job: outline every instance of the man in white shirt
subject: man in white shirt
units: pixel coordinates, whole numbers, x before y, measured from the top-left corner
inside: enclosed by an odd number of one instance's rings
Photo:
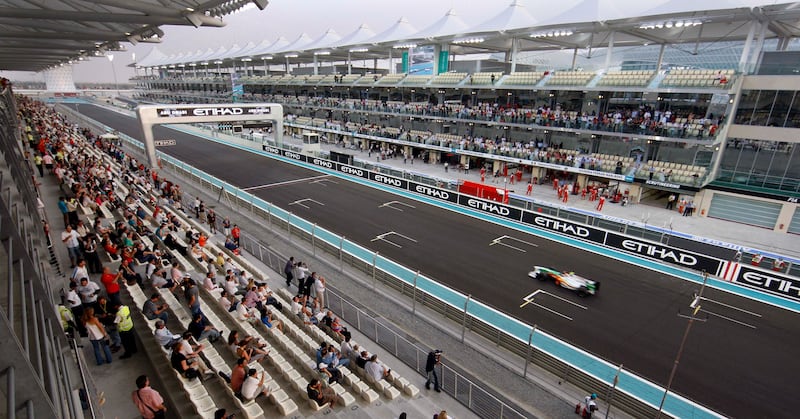
[[[73,270],[70,277],[71,281],[79,282],[81,278],[88,278],[89,276],[88,270],[86,266],[86,261],[83,259],[78,259],[77,264]]]
[[[218,300],[219,303],[226,311],[230,312],[231,310],[232,303],[230,299],[229,298],[229,294],[227,291],[223,290]]]
[[[82,302],[84,306],[92,306],[92,307],[96,304],[97,298],[100,292],[100,288],[97,284],[89,280],[85,277],[80,279],[80,285],[76,288],[81,297]]]
[[[226,282],[224,286],[224,290],[231,296],[235,296],[238,291],[238,288],[234,278],[230,276],[226,278]]]
[[[262,370],[260,380],[256,378],[257,370],[251,367],[248,371],[248,375],[242,384],[241,393],[242,396],[245,401],[250,401],[261,395],[265,396],[269,395],[269,389],[264,384],[266,372]]]
[[[219,288],[215,282],[215,278],[211,272],[209,272],[204,279],[203,285],[206,290],[209,291],[213,291],[218,289]]]
[[[162,320],[157,320],[155,326],[156,324],[156,330],[154,331],[154,335],[156,340],[162,347],[169,348],[175,343],[181,339],[181,335],[174,334],[168,330]]]
[[[68,251],[71,264],[71,268],[75,266],[78,260],[81,256],[79,245],[79,236],[77,232],[73,230],[71,225],[67,225],[66,229],[61,235],[61,240],[65,245]]]
[[[381,379],[389,377],[391,370],[386,368],[382,363],[378,362],[377,355],[373,354],[370,359],[366,363],[365,368],[365,373],[369,375],[376,382],[381,380]]]

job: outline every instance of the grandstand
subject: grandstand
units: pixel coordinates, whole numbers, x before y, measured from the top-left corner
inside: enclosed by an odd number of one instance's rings
[[[453,60],[447,72],[435,66],[432,75],[414,74],[409,67],[377,68],[347,70],[348,74],[314,74],[318,69],[309,67],[313,52],[300,50],[297,59],[305,64],[290,74],[270,63],[238,78],[244,86],[244,100],[283,103],[287,111],[287,129],[296,133],[310,127],[348,145],[365,149],[394,149],[432,163],[449,162],[496,171],[515,166],[531,181],[559,178],[578,185],[620,185],[642,202],[660,206],[671,193],[703,203],[702,215],[754,225],[780,233],[800,234],[800,212],[797,208],[800,180],[796,162],[796,96],[800,89],[797,76],[761,74],[755,63],[769,41],[775,41],[777,52],[785,52],[793,31],[784,24],[798,17],[793,8],[775,5],[758,8],[739,8],[675,14],[669,23],[681,22],[682,31],[664,31],[665,22],[649,24],[651,18],[608,20],[600,27],[593,21],[580,22],[582,35],[572,34],[573,26],[558,24],[560,31],[525,28],[531,39],[513,40],[515,48],[508,50],[509,35],[494,27],[481,47],[471,48],[445,36],[416,40],[433,43],[455,56],[494,50],[508,53],[499,63],[494,58],[472,65]],[[211,402],[221,401],[252,416],[315,411],[320,406],[304,403],[302,383],[318,373],[308,360],[314,338],[334,339],[280,311],[274,312],[291,330],[279,335],[260,326],[241,322],[215,307],[212,322],[260,335],[276,351],[264,368],[276,390],[269,402],[241,403],[221,385],[197,386],[176,375],[166,377],[191,403],[194,414],[209,415]],[[145,75],[137,78],[136,100],[170,103],[230,103],[232,73],[237,72],[235,54],[219,57],[224,66],[187,76],[178,65],[198,64],[188,54],[140,59]],[[606,39],[613,32],[619,45],[678,45],[690,38],[697,46],[727,38],[743,46],[741,59],[724,64],[697,61],[689,66],[669,61],[662,52],[636,62],[611,62],[582,66],[577,58],[580,49],[614,48]],[[344,405],[414,396],[407,377],[378,387],[353,371],[335,391]],[[576,53],[571,65],[518,66],[515,54],[563,48]],[[231,365],[232,353],[208,351],[206,359],[220,371]],[[347,44],[330,56],[335,71],[351,64]],[[395,38],[375,41],[371,54],[378,55],[398,46]],[[171,253],[188,270],[203,271],[191,258]],[[130,297],[139,302],[147,291],[130,286]],[[203,292],[203,305],[213,307],[217,295]],[[58,394],[31,394],[30,399],[59,400]],[[99,206],[105,217],[119,219],[124,215]],[[184,219],[197,233],[206,227]],[[685,23],[696,14],[703,16],[696,25]],[[185,320],[188,315],[176,309],[170,313]],[[153,351],[164,363],[166,354]],[[212,243],[217,248],[227,254],[221,243]],[[286,307],[289,295],[279,296]],[[135,189],[129,181],[120,188]],[[327,86],[318,92],[309,86]],[[783,26],[786,33],[772,31]],[[101,152],[93,157],[108,159]],[[142,191],[142,203],[149,201]]]

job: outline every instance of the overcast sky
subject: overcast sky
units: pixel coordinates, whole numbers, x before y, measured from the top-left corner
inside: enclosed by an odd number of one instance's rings
[[[272,41],[282,36],[292,41],[304,32],[315,40],[329,28],[344,36],[355,30],[361,24],[367,24],[374,32],[379,33],[393,24],[401,17],[406,17],[415,28],[422,30],[440,18],[451,9],[468,25],[477,25],[492,18],[511,4],[512,0],[457,1],[453,0],[270,0],[266,9],[261,11],[254,7],[224,19],[228,26],[222,28],[195,28],[191,26],[162,26],[165,34],[162,44],[124,44],[128,52],[116,52],[112,63],[105,58],[96,58],[74,67],[74,81],[79,82],[113,82],[112,64],[121,83],[134,74],[132,69],[127,67],[133,60],[133,55],[141,61],[155,46],[165,54],[194,52],[199,49],[229,47],[235,44],[242,46],[251,41],[258,43],[265,39]],[[782,3],[786,1],[765,0],[562,0],[555,3],[550,0],[519,0],[541,24],[583,2],[598,1],[601,18],[612,18],[643,15],[666,6],[677,11],[713,9]],[[23,75],[13,72],[11,79],[43,80],[43,76]]]

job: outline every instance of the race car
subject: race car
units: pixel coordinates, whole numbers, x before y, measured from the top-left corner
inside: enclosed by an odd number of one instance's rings
[[[590,280],[575,274],[574,272],[562,272],[551,268],[539,266],[535,266],[533,271],[528,272],[528,276],[541,281],[552,280],[558,285],[565,288],[576,291],[579,297],[584,297],[590,295],[595,295],[599,289],[600,283],[596,281]]]

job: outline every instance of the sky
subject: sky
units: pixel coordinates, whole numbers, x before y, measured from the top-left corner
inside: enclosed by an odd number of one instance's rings
[[[199,49],[227,47],[237,44],[241,46],[251,41],[258,43],[266,39],[272,41],[282,36],[292,41],[305,32],[314,40],[331,28],[344,37],[362,24],[367,24],[376,34],[392,25],[401,17],[405,17],[415,28],[422,30],[443,16],[451,9],[468,25],[478,25],[492,18],[511,4],[512,0],[489,0],[468,2],[451,0],[271,0],[263,12],[254,7],[224,18],[227,27],[217,28],[182,26],[163,26],[165,35],[161,44],[122,44],[127,48],[127,52],[114,52],[113,62],[101,57],[74,65],[74,82],[113,82],[115,72],[118,82],[124,82],[135,73],[129,66],[136,59],[142,60],[155,46],[165,54],[194,52]],[[583,2],[599,2],[598,10],[608,18],[643,15],[648,11],[667,6],[672,10],[696,10],[776,4],[787,1],[765,0],[658,0],[653,1],[629,0],[561,0],[555,8],[551,0],[517,0],[541,23],[566,11]],[[5,74],[13,80],[44,80],[42,74],[22,73]]]

